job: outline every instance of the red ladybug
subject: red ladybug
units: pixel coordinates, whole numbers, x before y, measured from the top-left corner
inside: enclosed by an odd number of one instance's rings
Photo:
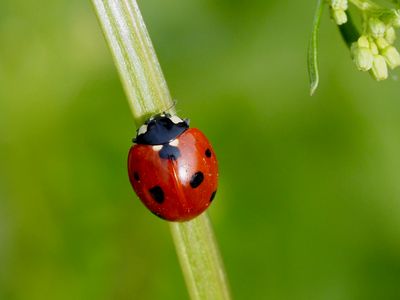
[[[183,120],[178,117],[167,114],[161,114],[151,118],[140,127],[134,140],[136,144],[131,147],[128,158],[128,169],[130,181],[139,198],[150,211],[161,218],[171,221],[187,221],[201,214],[210,204],[216,196],[218,176],[218,169],[216,157],[211,145],[203,133],[195,128],[189,128],[188,120]]]

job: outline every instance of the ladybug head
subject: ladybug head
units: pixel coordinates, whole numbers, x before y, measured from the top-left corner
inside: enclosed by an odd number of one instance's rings
[[[152,117],[143,124],[137,131],[136,137],[132,142],[139,144],[153,145],[157,145],[166,144],[173,140],[189,128],[189,120],[186,119],[184,120],[175,115],[173,116],[167,113],[163,113]]]

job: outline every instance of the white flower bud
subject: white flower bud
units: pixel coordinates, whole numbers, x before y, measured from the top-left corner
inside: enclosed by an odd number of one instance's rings
[[[373,64],[371,71],[372,76],[378,81],[384,80],[388,78],[388,72],[386,62],[383,56],[379,55],[375,55],[374,57]]]
[[[367,37],[363,35],[364,36],[360,36],[360,37],[357,41],[358,46],[364,48],[370,48],[370,44]]]
[[[382,38],[377,38],[375,42],[376,42],[376,44],[380,50],[387,48],[390,44],[388,42],[385,38],[381,37]]]
[[[393,10],[394,12],[394,17],[392,21],[392,25],[396,28],[400,28],[400,10]]]
[[[348,0],[331,0],[331,6],[333,10],[347,10],[348,6]]]
[[[357,69],[361,71],[367,71],[371,69],[373,64],[374,58],[374,57],[370,49],[368,48],[363,47],[359,47],[357,43],[353,43],[351,48],[351,52],[353,57],[353,60],[356,65]]]
[[[376,18],[370,18],[368,23],[370,31],[373,37],[376,38],[383,37],[385,33],[386,27],[384,23],[380,20]]]
[[[371,41],[370,42],[370,48],[372,52],[373,55],[378,55],[379,53],[378,47],[377,46],[375,42]]]
[[[337,25],[342,25],[346,23],[347,21],[347,16],[344,10],[332,10],[333,17]]]
[[[400,66],[400,55],[396,48],[392,46],[388,46],[387,48],[382,51],[382,55],[383,55],[386,61],[386,62],[391,69],[393,69],[399,66]]]
[[[394,28],[392,27],[390,27],[386,29],[385,35],[385,39],[387,40],[389,44],[393,44],[396,38],[396,33]]]

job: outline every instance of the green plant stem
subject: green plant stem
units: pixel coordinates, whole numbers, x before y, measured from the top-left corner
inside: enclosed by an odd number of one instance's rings
[[[121,78],[135,121],[138,126],[150,116],[163,111],[173,111],[173,103],[143,20],[139,9],[135,0],[92,0],[99,20]],[[191,299],[230,299],[228,286],[222,261],[220,257],[216,241],[207,214],[204,213],[195,219],[188,222],[176,223],[169,223],[179,259]]]
[[[230,299],[228,284],[225,273],[222,267],[222,262],[214,236],[212,228],[207,214],[204,213],[190,222],[180,223],[170,223],[171,228],[178,255],[191,298],[194,299]]]
[[[360,35],[352,20],[352,18],[350,12],[347,13],[348,20],[345,24],[341,25],[338,25],[339,30],[343,39],[348,47],[350,48],[353,43],[357,41]]]
[[[150,116],[161,112],[170,110],[174,105],[172,100],[153,47],[137,4],[134,0],[92,0],[96,10],[104,34],[112,53],[125,91],[137,126],[140,126]]]
[[[379,6],[372,1],[368,0],[349,0],[349,2],[356,6],[359,9],[363,11],[368,10],[375,9],[379,9]]]

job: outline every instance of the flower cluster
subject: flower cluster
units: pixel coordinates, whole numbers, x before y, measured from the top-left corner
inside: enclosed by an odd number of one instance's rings
[[[356,42],[351,45],[351,53],[357,68],[361,71],[369,71],[374,78],[379,81],[388,78],[388,67],[393,70],[400,65],[400,54],[393,45],[396,38],[395,28],[400,28],[400,10],[383,8],[369,0],[357,2],[364,6],[357,7],[363,11],[363,30],[361,35]],[[332,15],[337,25],[344,25],[348,20],[346,13],[348,6],[348,0],[330,0],[330,6]]]
[[[377,18],[369,18],[368,23],[367,30],[359,37],[358,41],[352,44],[351,51],[354,61],[358,69],[362,71],[370,71],[374,78],[379,81],[388,78],[388,67],[393,70],[400,65],[400,55],[396,48],[393,45],[396,37],[395,28],[394,30],[395,25],[393,22],[387,23]]]

